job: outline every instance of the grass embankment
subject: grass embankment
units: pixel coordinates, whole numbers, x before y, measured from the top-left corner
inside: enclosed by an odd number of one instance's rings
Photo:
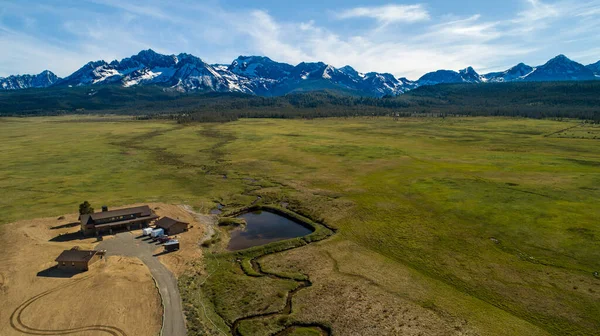
[[[214,305],[218,318],[229,330],[235,321],[245,317],[279,312],[284,308],[286,299],[290,292],[298,287],[297,281],[307,280],[307,276],[296,272],[269,272],[270,277],[260,270],[256,270],[252,264],[261,257],[296,248],[325,239],[334,233],[331,229],[310,219],[286,209],[271,205],[256,204],[251,206],[240,208],[227,212],[218,220],[223,226],[240,225],[235,216],[243,213],[260,210],[266,210],[284,216],[310,228],[313,232],[306,236],[286,240],[255,247],[240,251],[215,253],[207,259],[207,270],[211,276],[209,280],[200,285],[194,277],[186,277],[179,282],[186,297],[194,297],[196,304],[186,305],[186,313],[190,316],[189,321],[191,330],[210,329],[212,323],[207,319],[199,317],[198,307],[207,304]],[[246,336],[265,331],[256,329],[249,330],[244,325],[237,331]],[[279,316],[278,320],[281,328],[287,327],[292,321],[285,316]],[[237,304],[231,304],[232,295],[236,295]],[[199,290],[207,294],[204,296],[192,293]],[[293,332],[300,332],[304,329],[294,329]]]
[[[317,244],[338,260],[338,273],[328,254],[310,245],[272,256],[289,261],[284,255],[302,253],[302,259],[287,269],[277,266],[274,271],[308,275],[314,286],[297,293],[303,304],[295,305],[292,317],[335,320],[336,316],[315,293],[337,293],[325,297],[341,306],[359,299],[379,305],[390,297],[398,304],[416,304],[415,315],[380,311],[392,327],[419,329],[411,318],[427,315],[430,325],[453,324],[471,332],[490,335],[513,334],[595,335],[600,328],[600,280],[593,275],[600,270],[600,233],[597,220],[600,216],[600,152],[594,129],[570,128],[578,122],[495,118],[400,119],[243,120],[232,123],[181,126],[166,122],[76,120],[60,118],[4,119],[0,124],[0,188],[4,191],[0,202],[1,222],[68,213],[85,198],[96,206],[157,200],[190,204],[207,212],[217,202],[233,208],[250,204],[259,196],[268,204],[286,203],[289,208],[339,229],[335,239]],[[200,292],[190,291],[188,298],[202,319],[200,299],[218,312],[230,318],[280,307],[284,301],[277,293],[288,291],[296,282],[247,276],[232,255],[220,268],[212,258],[206,259],[208,271],[215,272]],[[364,335],[388,332],[357,322],[373,307],[357,306],[347,314],[352,319],[345,324],[364,327]],[[409,280],[388,281],[393,276],[371,276],[379,269],[394,269]],[[190,278],[197,287],[206,277],[205,273]],[[416,283],[413,297],[405,289],[407,283]],[[351,242],[355,248],[333,242]],[[370,278],[357,281],[356,274]],[[380,287],[390,292],[381,296]]]

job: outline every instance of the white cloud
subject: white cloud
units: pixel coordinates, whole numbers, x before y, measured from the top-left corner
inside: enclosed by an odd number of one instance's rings
[[[358,7],[342,11],[336,16],[340,19],[363,18],[369,18],[374,19],[380,23],[385,25],[393,23],[397,23],[401,22],[406,23],[411,23],[430,20],[430,16],[427,10],[420,4],[412,5],[397,5],[392,4],[388,5],[373,7]]]
[[[526,0],[529,5],[530,5],[530,9],[524,11],[519,14],[519,19],[523,21],[538,21],[544,19],[560,16],[559,6],[555,4],[549,4],[545,3],[540,0]]]
[[[17,74],[33,73],[37,74],[43,70],[48,69],[60,73],[69,73],[73,71],[73,64],[80,66],[89,60],[90,54],[84,54],[70,51],[51,43],[22,33],[11,30],[3,26],[0,26],[0,50],[11,50],[7,53],[3,53],[1,60],[0,76],[5,76]]]
[[[489,41],[500,37],[502,33],[497,29],[498,23],[496,22],[481,22],[481,15],[477,14],[465,19],[455,20],[431,26],[428,34],[425,34],[421,37],[430,39],[435,38],[439,39],[443,37],[443,41],[450,42],[464,41],[469,38],[468,42],[472,43],[476,41],[483,42]]]
[[[142,49],[151,48],[159,52],[168,53],[188,52],[212,63],[228,63],[239,55],[264,55],[278,61],[296,64],[302,61],[323,61],[339,67],[348,64],[360,71],[390,72],[395,75],[416,79],[426,72],[442,68],[458,70],[472,65],[479,71],[503,70],[521,61],[535,65],[559,53],[584,57],[581,61],[595,62],[600,56],[588,46],[600,44],[600,38],[596,32],[600,29],[600,20],[588,13],[597,13],[600,8],[600,0],[581,1],[564,0],[550,4],[539,0],[523,0],[523,10],[501,20],[491,20],[477,13],[461,18],[449,12],[441,16],[432,16],[422,5],[390,5],[378,7],[360,7],[346,10],[337,15],[338,19],[367,18],[374,20],[378,24],[367,27],[354,24],[351,32],[341,29],[347,22],[310,20],[296,22],[278,18],[265,10],[247,9],[228,10],[217,4],[210,5],[183,0],[169,4],[159,1],[151,1],[143,8],[140,3],[126,0],[92,0],[96,5],[92,8],[79,8],[72,6],[57,8],[39,5],[38,18],[46,15],[59,18],[61,34],[36,34],[36,30],[18,31],[2,30],[2,17],[0,17],[0,49],[12,51],[0,56],[0,75],[28,72],[37,73],[46,68],[66,76],[90,60],[128,57]],[[26,6],[13,3],[5,14],[24,10]],[[400,29],[394,23],[418,22],[425,22]],[[36,8],[27,8],[29,13],[35,13]]]

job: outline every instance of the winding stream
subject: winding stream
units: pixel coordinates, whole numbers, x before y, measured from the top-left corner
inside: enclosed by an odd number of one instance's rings
[[[287,293],[286,302],[284,308],[276,312],[251,315],[249,316],[240,318],[234,321],[231,327],[231,333],[235,336],[243,336],[239,330],[239,326],[241,322],[275,316],[282,315],[290,315],[292,311],[292,302],[294,295],[303,289],[310,287],[312,283],[309,279],[305,280],[299,280],[288,277],[285,277],[264,271],[257,260],[267,255],[262,255],[251,260],[251,264],[254,271],[264,276],[276,279],[296,281],[298,285],[295,289]],[[317,331],[323,336],[329,336],[332,334],[330,328],[324,325],[316,323],[304,324],[306,323],[293,323],[282,330],[272,335],[277,336],[283,336],[291,334],[296,328],[301,327],[311,328]],[[247,276],[253,276],[246,273]]]

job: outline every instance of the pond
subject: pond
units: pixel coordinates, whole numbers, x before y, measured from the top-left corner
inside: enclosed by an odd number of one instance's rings
[[[264,245],[269,243],[307,235],[314,231],[310,228],[290,219],[274,213],[262,210],[251,212],[238,216],[238,218],[243,218],[247,223],[245,228],[240,228],[232,231],[230,235],[230,241],[227,249],[231,251],[241,250],[256,246]]]

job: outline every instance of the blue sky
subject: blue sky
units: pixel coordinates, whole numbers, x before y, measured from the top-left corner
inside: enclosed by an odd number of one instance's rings
[[[504,1],[444,0],[404,1],[310,0],[294,2],[288,1],[200,1],[64,0],[58,1],[0,0],[0,76],[40,72],[46,68],[61,76],[67,76],[88,61],[121,59],[148,48],[167,54],[185,52],[193,54],[210,63],[229,63],[239,55],[264,55],[278,61],[296,64],[302,61],[322,61],[340,67],[348,64],[360,71],[390,72],[397,76],[416,79],[426,72],[441,69],[460,69],[471,65],[480,73],[506,69],[520,62],[536,66],[561,53],[581,63],[588,64],[600,60],[600,0],[508,0]]]

